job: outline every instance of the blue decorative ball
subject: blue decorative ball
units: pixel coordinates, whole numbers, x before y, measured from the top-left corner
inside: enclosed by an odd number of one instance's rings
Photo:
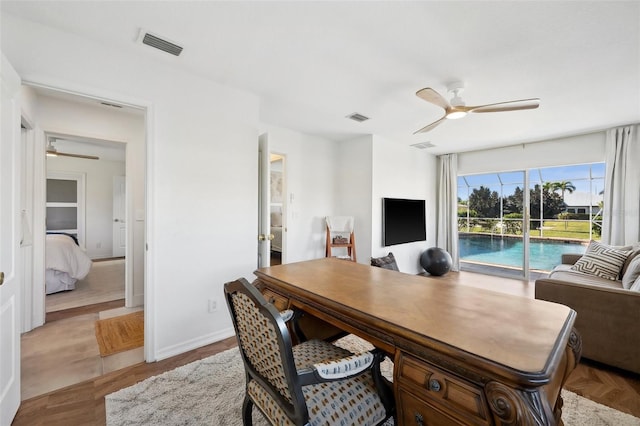
[[[421,254],[420,261],[421,266],[431,275],[436,276],[441,276],[449,272],[452,266],[452,258],[448,252],[438,247],[431,247]]]

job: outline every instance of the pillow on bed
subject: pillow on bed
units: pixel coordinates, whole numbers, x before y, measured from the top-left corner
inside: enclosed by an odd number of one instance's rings
[[[271,222],[271,226],[275,226],[280,227],[282,226],[282,214],[279,212],[271,212],[271,216],[270,220]]]
[[[600,243],[596,241],[591,241],[585,253],[571,268],[571,270],[594,275],[611,280],[617,280],[627,257],[631,254],[631,250],[625,251],[609,246]]]

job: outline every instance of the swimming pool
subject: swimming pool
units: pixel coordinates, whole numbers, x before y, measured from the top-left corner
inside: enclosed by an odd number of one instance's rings
[[[522,239],[518,238],[482,235],[459,234],[459,244],[460,260],[522,268],[523,246]],[[586,249],[586,244],[568,242],[543,239],[530,239],[530,269],[549,271],[561,262],[561,255],[567,253],[583,254]]]

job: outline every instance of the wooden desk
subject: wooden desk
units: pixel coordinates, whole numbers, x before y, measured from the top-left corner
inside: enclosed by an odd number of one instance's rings
[[[337,259],[326,258],[259,269],[255,273],[258,279],[256,284],[280,307],[293,307],[301,309],[337,327],[365,338],[394,356],[394,386],[399,425],[430,425],[472,424],[477,425],[547,425],[562,424],[560,389],[579,359],[581,348],[580,337],[572,329],[576,313],[566,306],[468,287],[448,286],[442,280],[400,273]]]

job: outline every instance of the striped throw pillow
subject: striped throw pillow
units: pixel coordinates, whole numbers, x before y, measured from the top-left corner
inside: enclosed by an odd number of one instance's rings
[[[620,250],[600,243],[596,241],[591,241],[585,253],[571,268],[572,270],[601,277],[610,280],[617,280],[621,270],[627,258],[632,252],[631,250],[627,251]]]

